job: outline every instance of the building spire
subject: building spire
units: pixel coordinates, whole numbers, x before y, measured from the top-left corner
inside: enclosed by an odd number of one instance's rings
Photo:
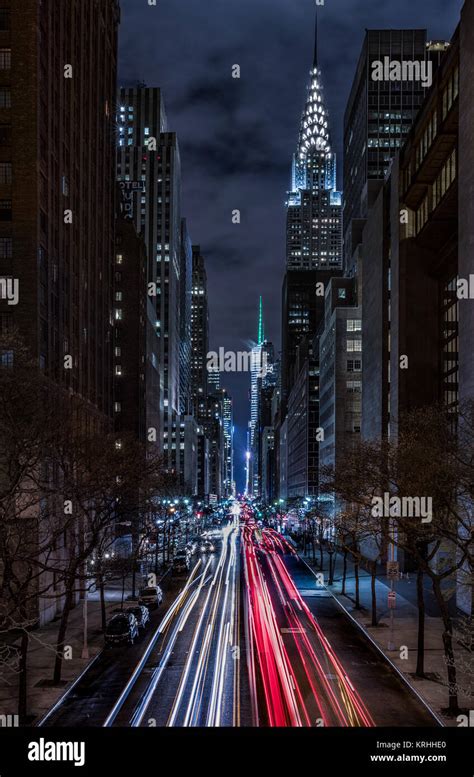
[[[315,70],[318,66],[318,11],[316,5],[315,20],[315,27],[314,48],[314,52],[313,67]]]
[[[259,312],[258,335],[258,345],[261,345],[264,341],[264,333],[263,310],[263,300],[261,295],[259,301]]]

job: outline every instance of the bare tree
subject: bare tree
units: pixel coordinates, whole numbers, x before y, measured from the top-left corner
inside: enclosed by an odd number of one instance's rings
[[[92,575],[86,564],[95,552],[114,542],[117,527],[124,515],[149,516],[163,481],[163,468],[161,459],[132,438],[119,439],[109,432],[83,401],[50,382],[31,357],[17,335],[13,334],[1,342],[2,361],[0,365],[0,631],[4,636],[3,655],[9,644],[19,637],[18,657],[19,677],[19,714],[24,719],[27,711],[27,660],[30,637],[40,620],[40,608],[46,606],[61,607],[57,640],[53,682],[60,682],[64,647],[70,612],[91,581]]]
[[[333,532],[335,544],[342,550],[344,563],[341,592],[346,596],[347,560],[350,556],[354,564],[355,590],[355,607],[360,609],[360,566],[367,566],[371,576],[371,608],[372,612],[371,625],[378,626],[377,609],[376,582],[377,563],[385,554],[386,540],[381,521],[372,514],[372,498],[378,493],[385,478],[383,463],[386,454],[384,450],[360,441],[342,451],[337,468],[325,467],[322,474],[322,488],[324,492],[335,496],[335,512],[333,520]]]
[[[424,579],[429,578],[443,623],[443,642],[448,684],[448,711],[455,715],[458,711],[456,660],[453,644],[454,623],[449,601],[459,585],[471,590],[473,573],[472,512],[474,481],[474,412],[472,403],[461,409],[458,417],[448,414],[444,407],[435,406],[413,410],[402,417],[395,436],[389,441],[361,442],[352,452],[348,452],[337,471],[327,473],[326,488],[336,494],[346,507],[341,518],[341,529],[352,536],[350,552],[357,559],[360,536],[377,538],[382,559],[391,545],[413,560],[417,570],[418,625],[417,674],[424,677],[424,644],[425,622]],[[417,514],[413,507],[423,499],[433,505],[429,519]],[[376,500],[388,500],[389,514],[379,514],[373,506]],[[372,577],[374,590],[375,572],[373,568]]]

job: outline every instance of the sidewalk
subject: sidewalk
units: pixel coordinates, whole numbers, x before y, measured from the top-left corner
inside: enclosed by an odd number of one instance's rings
[[[57,619],[30,633],[27,673],[28,677],[28,707],[29,723],[36,724],[56,702],[65,691],[103,648],[104,638],[101,628],[101,613],[99,592],[90,592],[88,599],[88,639],[89,659],[82,658],[84,632],[83,601],[79,602],[69,615],[69,622],[66,637],[66,647],[70,647],[71,658],[63,661],[61,686],[50,686],[56,653],[56,641],[59,623]],[[18,711],[18,673],[5,668],[5,664],[0,664],[0,715],[16,715]],[[113,609],[121,607],[122,593],[122,584],[108,586],[105,593],[106,605],[106,615],[108,620]],[[127,584],[124,602],[132,595],[131,587]],[[19,644],[19,637],[10,644]]]
[[[445,714],[448,701],[447,676],[442,639],[443,626],[441,618],[433,616],[434,609],[432,601],[427,609],[425,628],[425,673],[429,679],[420,679],[415,676],[417,652],[418,610],[416,603],[416,579],[395,581],[396,605],[394,612],[394,651],[388,649],[390,638],[390,612],[388,604],[389,583],[377,576],[376,585],[378,627],[371,626],[372,610],[371,575],[363,569],[359,569],[360,609],[355,608],[355,587],[354,564],[347,559],[346,596],[341,594],[343,570],[343,557],[337,554],[333,585],[327,587],[339,603],[397,668],[405,679],[446,726],[458,726],[457,720]],[[472,659],[472,654],[456,642],[454,646],[458,669],[459,705],[463,710],[474,710],[474,692],[472,671],[468,671],[468,661]],[[313,564],[312,558],[301,556],[315,573],[319,571],[318,560]],[[324,574],[327,581],[329,566],[328,553],[324,552]],[[402,657],[402,647],[408,648],[408,657]],[[399,593],[399,589],[403,591],[404,596]]]

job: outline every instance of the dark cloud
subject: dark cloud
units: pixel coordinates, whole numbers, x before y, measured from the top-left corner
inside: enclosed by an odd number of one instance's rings
[[[183,214],[187,217],[193,241],[200,244],[207,259],[211,312],[212,346],[239,349],[256,334],[258,294],[264,294],[267,334],[280,346],[280,303],[285,251],[285,197],[289,184],[291,156],[296,144],[309,67],[312,63],[314,0],[157,0],[157,6],[150,6],[147,0],[121,0],[122,12],[120,74],[122,84],[141,80],[163,88],[170,128],[178,132],[183,168]],[[339,174],[342,169],[342,125],[344,110],[366,28],[426,27],[431,38],[451,38],[463,0],[395,0],[327,0],[320,10],[320,57],[331,124],[333,143],[339,158]],[[226,382],[236,395],[237,425],[246,424],[248,379],[244,376],[226,377]],[[231,224],[231,213],[236,207],[243,213],[241,226]],[[231,79],[232,65],[241,65],[241,79]],[[243,450],[236,451],[239,462],[243,461]]]

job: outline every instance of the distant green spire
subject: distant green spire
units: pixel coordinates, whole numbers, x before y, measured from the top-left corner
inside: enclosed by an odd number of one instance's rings
[[[259,303],[259,313],[258,336],[258,345],[261,345],[264,341],[264,332],[263,309],[263,301],[262,296],[260,296]]]

